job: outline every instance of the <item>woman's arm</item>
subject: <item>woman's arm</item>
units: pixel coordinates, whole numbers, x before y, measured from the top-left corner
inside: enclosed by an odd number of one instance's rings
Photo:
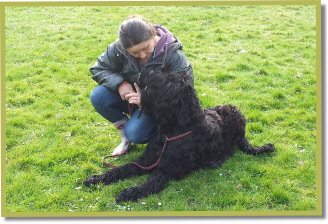
[[[113,91],[117,91],[120,85],[125,81],[123,76],[121,73],[123,66],[123,55],[119,53],[119,52],[116,48],[116,41],[108,46],[106,50],[103,54],[99,56],[95,65],[90,68],[90,72],[93,74],[92,79],[96,81],[99,85],[103,85],[107,87],[109,89]]]

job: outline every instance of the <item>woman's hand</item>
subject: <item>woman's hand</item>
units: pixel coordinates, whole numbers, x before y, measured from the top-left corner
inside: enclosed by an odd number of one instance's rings
[[[134,91],[134,90],[131,84],[127,83],[126,83],[122,85],[118,88],[118,91],[120,95],[122,100],[127,100],[125,96],[130,93],[133,93]]]
[[[135,104],[139,106],[140,109],[142,107],[141,102],[141,92],[139,86],[135,83],[134,82],[134,86],[136,90],[136,92],[132,92],[125,95],[125,99],[129,101],[130,104]]]

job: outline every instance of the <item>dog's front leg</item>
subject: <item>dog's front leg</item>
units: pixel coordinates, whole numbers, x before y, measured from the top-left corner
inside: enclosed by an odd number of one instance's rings
[[[158,193],[164,189],[165,182],[166,183],[169,179],[169,177],[158,170],[155,170],[150,176],[146,182],[140,186],[134,187],[129,188],[123,191],[117,196],[116,201],[118,203],[128,201],[136,201],[141,198],[145,197],[151,194],[155,194]]]
[[[106,185],[116,182],[119,180],[122,180],[134,175],[141,175],[145,173],[146,172],[139,168],[134,165],[129,163],[123,166],[118,167],[108,171],[100,175],[93,175],[87,178],[83,183],[84,185],[88,186],[97,184],[101,182]]]

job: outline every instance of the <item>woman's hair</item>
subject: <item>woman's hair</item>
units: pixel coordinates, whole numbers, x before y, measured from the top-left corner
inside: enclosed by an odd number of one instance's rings
[[[118,33],[118,37],[120,45],[124,48],[126,49],[131,47],[142,42],[150,39],[156,35],[156,31],[152,24],[145,19],[139,16],[132,16],[121,23]]]

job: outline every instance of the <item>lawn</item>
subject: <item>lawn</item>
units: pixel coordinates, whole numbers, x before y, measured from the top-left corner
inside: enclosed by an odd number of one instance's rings
[[[316,71],[316,7],[312,5],[269,5],[237,6],[144,6],[30,7],[6,7],[6,158],[6,198],[5,210],[9,216],[22,212],[112,212],[124,215],[134,212],[147,211],[317,211],[318,201],[317,158],[322,156],[317,152]],[[134,177],[109,186],[99,185],[92,187],[84,187],[81,182],[90,175],[102,173],[109,168],[102,164],[102,158],[111,153],[121,140],[114,127],[94,110],[89,99],[90,93],[97,84],[91,78],[90,68],[107,46],[117,38],[117,30],[121,21],[133,14],[140,14],[152,21],[164,25],[176,35],[184,45],[183,50],[192,64],[195,76],[195,89],[204,108],[218,104],[233,104],[239,107],[248,119],[247,136],[252,144],[261,145],[272,141],[277,149],[274,153],[253,157],[239,151],[219,168],[198,170],[180,181],[168,183],[166,189],[157,195],[153,195],[139,201],[120,204],[115,203],[115,196],[125,188],[139,184],[146,180],[148,176]],[[137,157],[143,152],[145,145],[135,145],[128,154],[114,161],[118,165],[122,165]]]

